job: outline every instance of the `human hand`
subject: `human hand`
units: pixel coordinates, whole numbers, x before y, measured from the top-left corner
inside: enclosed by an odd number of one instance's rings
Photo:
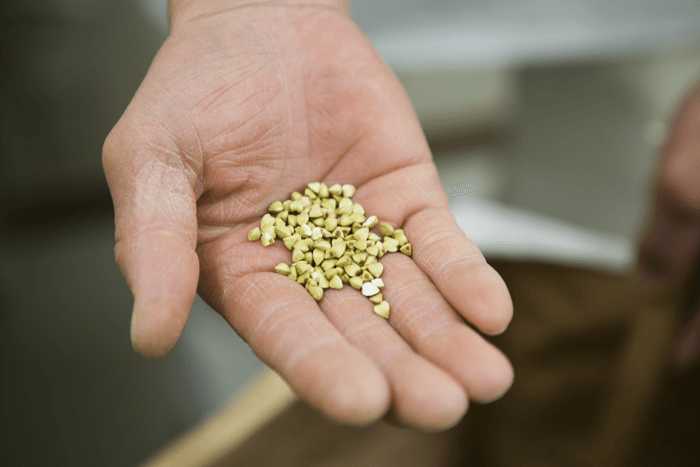
[[[685,99],[679,108],[670,129],[663,149],[659,167],[659,173],[655,188],[655,198],[651,218],[640,247],[638,269],[645,278],[656,283],[667,284],[679,284],[688,279],[695,269],[700,255],[700,84]],[[682,327],[675,339],[672,351],[672,362],[678,372],[691,366],[700,357],[700,307],[696,307],[689,322]]]
[[[460,421],[469,400],[490,401],[503,395],[513,380],[512,368],[505,356],[465,323],[462,317],[487,335],[502,332],[512,317],[512,302],[503,281],[454,221],[418,121],[399,82],[340,6],[333,5],[254,4],[215,11],[196,10],[202,1],[189,3],[174,20],[172,32],[155,59],[140,89],[105,143],[103,162],[116,210],[116,259],[135,297],[132,331],[133,348],[148,358],[159,358],[172,348],[184,328],[196,290],[250,346],[257,356],[285,379],[302,399],[337,421],[361,425],[377,419],[391,409],[399,422],[426,429],[444,429]],[[385,297],[392,306],[389,322],[373,313],[372,303],[352,288],[328,291],[318,304],[300,285],[273,271],[276,264],[290,261],[290,254],[280,241],[268,247],[247,240],[247,233],[260,219],[272,201],[285,199],[311,181],[356,185],[354,200],[382,221],[402,226],[413,247],[413,257],[393,253],[382,258]]]

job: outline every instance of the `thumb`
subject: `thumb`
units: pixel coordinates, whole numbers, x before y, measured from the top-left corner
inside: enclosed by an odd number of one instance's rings
[[[666,282],[679,283],[687,278],[695,266],[700,252],[700,84],[689,94],[681,105],[670,129],[660,162],[660,174],[655,189],[655,198],[650,220],[640,246],[639,257],[639,272],[648,279]]]
[[[131,324],[131,338],[134,349],[147,358],[158,358],[168,353],[175,344],[184,329],[196,291],[200,264],[195,250],[197,237],[196,194],[197,178],[173,149],[169,148],[170,140],[163,138],[163,142],[147,140],[143,133],[143,126],[138,130],[120,122],[108,136],[103,149],[103,166],[115,207],[116,241],[115,252],[116,260],[134,296],[134,305]]]

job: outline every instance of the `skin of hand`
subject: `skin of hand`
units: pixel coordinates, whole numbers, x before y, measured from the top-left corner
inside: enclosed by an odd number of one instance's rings
[[[182,332],[196,292],[223,317],[261,360],[282,376],[301,399],[336,421],[360,426],[386,416],[400,423],[426,430],[443,430],[456,424],[466,412],[469,400],[487,402],[501,397],[512,384],[513,370],[507,358],[468,324],[486,334],[500,334],[512,319],[512,303],[504,282],[455,222],[417,118],[400,83],[348,16],[344,5],[276,2],[245,4],[190,2],[175,12],[172,30],[128,108],[104,143],[103,164],[116,209],[116,259],[136,300],[132,320],[132,344],[146,358],[159,358],[172,348]],[[256,226],[272,201],[285,199],[311,181],[356,185],[354,200],[382,221],[402,226],[414,249],[412,258],[399,253],[383,256],[385,296],[392,308],[389,321],[373,314],[372,303],[351,287],[330,291],[317,303],[302,286],[273,271],[276,264],[290,261],[290,253],[280,241],[268,247],[247,240],[247,231]]]
[[[691,91],[680,105],[671,125],[662,151],[655,188],[655,198],[648,226],[640,246],[638,268],[643,278],[654,284],[681,284],[695,271],[700,254],[700,84]],[[700,307],[696,307],[689,320],[679,331],[674,342],[672,352],[672,363],[676,372],[686,370],[695,363],[700,355]]]

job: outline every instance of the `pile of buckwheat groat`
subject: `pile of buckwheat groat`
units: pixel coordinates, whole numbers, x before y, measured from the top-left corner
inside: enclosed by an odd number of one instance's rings
[[[411,245],[401,229],[395,229],[388,223],[381,224],[380,231],[383,237],[369,231],[379,223],[376,216],[365,217],[365,208],[351,200],[355,192],[355,186],[336,184],[330,187],[318,182],[312,182],[302,193],[294,192],[289,200],[272,202],[268,213],[263,216],[260,227],[256,227],[247,234],[250,241],[260,240],[264,246],[272,245],[278,237],[292,253],[292,265],[281,263],[275,267],[276,272],[283,274],[304,286],[314,299],[321,300],[326,288],[341,289],[345,283],[361,291],[374,305],[375,313],[385,318],[389,317],[389,303],[382,297],[383,281],[380,277],[384,266],[378,261],[385,253],[398,251],[411,256]]]

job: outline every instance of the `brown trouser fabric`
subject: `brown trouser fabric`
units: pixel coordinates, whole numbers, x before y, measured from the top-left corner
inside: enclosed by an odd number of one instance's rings
[[[367,428],[344,427],[330,422],[300,401],[253,436],[218,465],[225,466],[431,466],[493,466],[497,467],[558,466],[626,466],[641,462],[639,456],[649,439],[663,383],[667,380],[668,348],[682,313],[693,298],[689,286],[668,290],[650,290],[640,285],[632,275],[618,276],[580,269],[536,263],[499,261],[491,263],[503,277],[510,290],[515,309],[513,322],[505,333],[491,340],[514,362],[515,384],[503,399],[487,406],[472,406],[464,420],[455,428],[439,434],[424,434],[411,429],[401,429],[382,422]]]

